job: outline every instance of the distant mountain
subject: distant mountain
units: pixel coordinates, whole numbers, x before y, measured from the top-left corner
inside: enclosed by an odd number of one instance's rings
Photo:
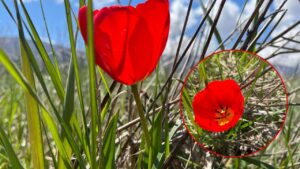
[[[19,42],[18,38],[12,37],[0,37],[0,48],[4,49],[4,50],[11,58],[13,60],[17,62],[19,61],[20,55]],[[290,78],[296,79],[300,79],[300,68],[298,67],[291,67],[280,65],[280,63],[274,65],[275,67],[279,72],[285,79],[292,79]],[[54,49],[57,56],[58,62],[62,65],[64,65],[69,62],[71,55],[71,50],[68,48],[64,47],[60,45],[54,45]],[[78,63],[81,64],[87,64],[87,60],[85,54],[85,52],[81,51],[77,51]],[[28,41],[30,46],[33,50],[33,52],[37,59],[40,65],[43,65],[42,62],[41,58],[32,41]],[[52,52],[51,47],[49,43],[44,43],[44,45],[51,58],[52,58]]]
[[[4,50],[10,58],[14,61],[19,61],[20,56],[19,39],[14,37],[0,37],[0,48]],[[58,62],[61,63],[68,63],[71,57],[71,50],[60,45],[53,45],[57,58]],[[42,64],[42,60],[37,49],[35,47],[33,42],[32,41],[28,41],[28,42],[30,46],[33,51],[33,53],[37,60],[39,64]],[[86,64],[87,63],[86,59],[85,52],[81,51],[77,51],[78,63],[82,64]],[[53,56],[50,44],[48,43],[44,43],[45,48],[49,55],[52,60]]]

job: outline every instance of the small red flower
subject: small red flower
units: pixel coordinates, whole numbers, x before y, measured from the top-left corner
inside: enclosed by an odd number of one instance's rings
[[[202,129],[213,132],[220,132],[228,130],[236,125],[244,111],[244,98],[241,92],[239,85],[233,80],[226,80],[222,81],[214,81],[208,84],[207,87],[195,95],[192,105],[194,111],[195,121]]]
[[[170,24],[169,7],[169,0],[149,0],[144,3],[137,5],[137,7],[127,6],[115,6],[107,7],[94,11],[94,32],[95,54],[95,62],[108,74],[115,80],[128,85],[134,84],[144,79],[152,73],[156,66],[165,47],[168,37]],[[87,8],[85,6],[80,9],[78,18],[81,32],[86,43],[87,41]]]

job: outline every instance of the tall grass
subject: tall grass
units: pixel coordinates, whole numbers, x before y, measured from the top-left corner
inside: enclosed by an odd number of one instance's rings
[[[1,0],[1,4],[14,22],[19,33],[19,38],[22,66],[13,62],[3,49],[0,49],[0,97],[1,113],[0,138],[1,142],[0,151],[0,168],[129,168],[264,168],[300,168],[299,143],[300,134],[298,130],[300,117],[298,113],[299,109],[299,79],[285,79],[289,94],[290,106],[285,126],[278,138],[265,150],[251,157],[235,159],[222,158],[208,153],[198,147],[188,135],[184,129],[179,114],[179,95],[183,80],[190,68],[206,56],[210,50],[216,51],[222,49],[241,49],[258,52],[270,47],[276,47],[266,58],[284,57],[284,54],[293,54],[299,52],[300,48],[291,48],[288,43],[296,43],[295,38],[299,37],[299,20],[277,34],[273,33],[277,26],[282,22],[282,18],[286,18],[285,0],[275,9],[271,8],[272,0],[264,1],[257,1],[255,8],[247,18],[243,17],[244,9],[239,15],[240,20],[233,31],[225,39],[222,35],[217,24],[227,2],[223,0],[218,4],[216,0],[200,3],[203,12],[201,17],[197,21],[197,26],[192,30],[186,30],[195,1],[190,0],[183,23],[175,57],[169,57],[170,65],[160,64],[150,77],[133,88],[134,96],[131,89],[110,79],[100,68],[95,68],[94,57],[92,14],[93,9],[92,0],[87,0],[88,12],[88,27],[89,41],[86,47],[86,55],[88,66],[83,66],[78,63],[77,49],[78,35],[77,17],[68,0],[64,0],[65,15],[67,22],[68,37],[71,50],[68,66],[51,57],[45,47],[28,11],[23,1],[14,0],[15,6],[11,8],[7,6],[7,1]],[[204,80],[208,72],[205,68],[201,68],[199,78]],[[37,63],[40,56],[45,70]],[[217,49],[212,49],[213,41],[217,42]],[[40,55],[34,56],[33,52],[35,47]],[[139,118],[141,112],[145,116],[145,120]],[[85,1],[79,0],[80,6],[84,5]],[[39,1],[41,7],[44,11],[43,1]],[[46,16],[42,18],[47,28]],[[33,42],[34,46],[27,45],[29,41]],[[188,40],[184,41],[185,35],[189,36]],[[56,49],[51,45],[53,54]],[[250,2],[246,0],[243,6]],[[296,32],[295,37],[290,32]],[[25,38],[24,34],[28,35],[29,39]],[[141,99],[136,102],[138,95]],[[48,33],[49,38],[51,43],[51,37]]]

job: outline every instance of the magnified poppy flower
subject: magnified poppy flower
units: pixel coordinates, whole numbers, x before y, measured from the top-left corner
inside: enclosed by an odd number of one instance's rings
[[[214,81],[208,84],[207,87],[195,95],[192,105],[194,112],[195,121],[202,129],[213,132],[220,132],[228,130],[236,125],[242,114],[244,110],[244,98],[241,92],[239,85],[233,80],[225,80],[223,81]]]
[[[108,74],[115,80],[128,85],[134,84],[144,79],[152,73],[156,66],[165,47],[168,37],[170,24],[169,7],[169,0],[148,0],[144,3],[139,4],[135,7],[129,6],[115,6],[107,7],[94,11],[94,34],[95,56],[95,62]],[[84,6],[80,9],[78,18],[81,32],[86,43],[87,43],[87,7]]]

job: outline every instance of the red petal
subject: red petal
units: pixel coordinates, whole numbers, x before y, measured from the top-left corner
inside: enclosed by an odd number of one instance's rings
[[[150,74],[156,66],[166,44],[168,35],[170,22],[169,17],[169,5],[168,0],[149,0],[143,4],[138,5],[137,8],[117,6],[113,6],[108,8],[104,8],[94,13],[94,31],[96,62],[107,73],[114,79],[122,83],[130,85],[142,80]],[[78,18],[82,34],[86,42],[86,6],[80,9]]]
[[[80,28],[83,38],[85,41],[86,43],[87,41],[87,7],[85,6],[81,7],[79,10],[78,19]]]
[[[231,128],[236,125],[242,114],[244,110],[244,99],[238,84],[233,80],[225,80],[223,81],[214,81],[208,84],[205,89],[196,94],[193,101],[193,108],[195,117],[195,121],[199,126],[205,130],[214,132],[218,132],[227,130]],[[228,108],[233,114],[233,118],[226,124],[220,125],[216,119],[218,109]]]
[[[167,42],[170,26],[169,2],[168,0],[148,0],[146,3],[138,5],[136,9],[138,14],[146,21],[148,26],[149,26],[150,36],[152,37],[154,45],[153,51],[154,55],[153,60],[155,64],[151,65],[151,67],[149,73],[151,73],[156,66],[157,63],[165,48]]]
[[[126,84],[131,82],[130,75],[132,71],[130,63],[130,58],[126,55],[127,47],[127,42],[129,38],[129,34],[136,24],[138,17],[134,13],[133,8],[113,6],[114,7],[104,8],[95,16],[95,48],[97,56],[96,61],[102,68],[105,67],[107,73],[115,79],[121,82]]]
[[[194,111],[195,121],[199,126],[205,130],[211,131],[211,128],[215,128],[216,127],[212,127],[215,125],[213,120],[211,120],[215,118],[215,107],[212,103],[208,98],[208,94],[207,90],[203,90],[198,93],[195,96],[193,100],[192,105]]]
[[[128,41],[127,56],[130,60],[131,72],[132,70],[131,75],[132,83],[136,83],[135,82],[143,79],[151,73],[156,66],[159,58],[160,58],[160,55],[155,55],[154,50],[157,44],[153,41],[153,37],[150,32],[149,29],[150,26],[143,18],[139,17],[138,21],[136,24],[134,29],[130,32],[129,37],[130,37]],[[125,67],[130,69],[129,67]]]
[[[85,42],[87,43],[87,8],[86,6],[82,6],[79,10],[78,17],[79,24],[81,32],[82,35]],[[100,11],[96,10],[93,13],[94,16]]]

